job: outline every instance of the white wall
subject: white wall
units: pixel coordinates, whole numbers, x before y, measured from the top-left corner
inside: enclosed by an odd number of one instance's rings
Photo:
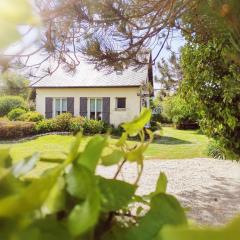
[[[110,97],[110,123],[118,126],[120,123],[132,120],[135,116],[139,115],[140,111],[140,98],[137,94],[139,89],[136,87],[131,87],[127,88],[40,88],[36,89],[36,110],[45,116],[45,97],[74,97],[74,115],[78,117],[80,110],[80,97],[100,97],[98,98],[105,97]],[[115,109],[116,103],[116,97],[126,97],[126,111],[120,111]]]

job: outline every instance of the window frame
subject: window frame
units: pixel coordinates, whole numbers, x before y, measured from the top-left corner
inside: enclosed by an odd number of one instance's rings
[[[127,107],[127,98],[125,97],[116,97],[115,104],[115,110],[121,111],[125,111]],[[118,105],[118,100],[120,99],[124,99],[125,101],[125,107],[123,108],[119,108]]]
[[[53,99],[53,117],[55,117],[63,113],[63,100],[66,100],[66,105],[67,103],[67,98],[65,97],[56,97],[54,98]],[[60,101],[60,114],[56,114],[56,100],[59,99]],[[64,113],[67,112],[67,108],[65,112],[64,110]]]
[[[93,98],[94,102],[94,120],[98,120],[97,117],[97,100],[101,100],[101,108],[100,115],[101,113],[101,118],[100,120],[104,119],[103,118],[103,98],[99,97],[92,97],[88,98],[88,115],[87,113],[88,119],[92,119],[90,118],[91,112],[91,101]]]

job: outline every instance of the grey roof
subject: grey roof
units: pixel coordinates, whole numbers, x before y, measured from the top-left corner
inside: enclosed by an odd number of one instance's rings
[[[84,62],[81,62],[75,74],[71,74],[67,73],[62,69],[60,68],[54,73],[50,76],[48,76],[39,81],[32,84],[32,87],[39,88],[44,88],[71,87],[127,87],[140,86],[147,81],[148,74],[148,70],[147,66],[139,70],[135,70],[131,68],[125,70],[120,73],[114,72],[108,73],[105,71],[99,71],[95,69],[93,65],[88,64]]]

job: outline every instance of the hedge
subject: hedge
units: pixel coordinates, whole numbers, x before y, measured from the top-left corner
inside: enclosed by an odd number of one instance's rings
[[[0,121],[0,138],[1,140],[12,139],[20,138],[32,135],[35,133],[35,123],[33,122],[12,121]]]

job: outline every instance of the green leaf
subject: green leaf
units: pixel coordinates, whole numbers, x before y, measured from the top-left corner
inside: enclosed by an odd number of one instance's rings
[[[187,221],[184,211],[180,204],[175,197],[162,193],[152,197],[150,206],[151,206],[150,210],[139,220],[138,224],[128,229],[123,229],[119,231],[119,229],[114,230],[109,234],[107,239],[126,240],[138,239],[145,240],[149,240],[156,239],[160,230],[167,225],[172,225],[177,226],[186,225]]]
[[[107,179],[100,177],[99,180],[99,185],[101,193],[102,205],[102,207],[103,211],[107,212],[114,211],[118,210],[128,205],[128,204],[132,198],[136,190],[136,186],[133,185],[123,181],[112,179]]]
[[[109,155],[102,156],[101,161],[102,165],[107,166],[115,165],[116,164],[122,159],[124,154],[123,153],[122,151],[118,150],[113,150],[112,153],[108,154]]]
[[[96,188],[88,197],[84,202],[83,204],[76,205],[70,214],[68,220],[67,225],[68,223],[68,228],[70,232],[73,236],[76,236],[81,235],[89,230],[97,223],[100,211],[100,194],[99,192]]]
[[[9,148],[1,148],[0,151],[0,168],[7,168],[11,166],[12,164],[12,160],[10,154]]]
[[[38,153],[36,153],[29,157],[28,157],[14,165],[12,169],[12,172],[15,177],[19,177],[24,175],[33,169],[36,165],[40,158],[40,154]]]
[[[120,138],[116,144],[116,146],[120,147],[124,145],[125,144],[127,140],[127,136],[128,136],[126,132],[122,133],[122,134]]]
[[[17,194],[21,192],[23,190],[24,184],[20,180],[16,178],[8,171],[5,175],[4,177],[3,175],[0,181],[0,190],[1,188],[0,195],[0,199],[8,196],[13,194]]]
[[[77,197],[81,199],[86,199],[90,191],[92,191],[96,186],[94,175],[85,167],[80,165],[73,165],[70,171],[66,176],[67,190],[72,196]]]
[[[8,47],[10,44],[18,40],[21,36],[18,30],[18,26],[26,24],[25,25],[29,24],[33,26],[39,24],[39,19],[33,15],[33,10],[31,4],[26,0],[10,0],[6,1],[0,1],[0,23],[1,27],[0,32],[0,49]]]
[[[59,177],[56,182],[56,183],[51,190],[47,198],[42,207],[42,213],[45,214],[50,214],[55,213],[59,211],[64,209],[65,205],[65,193],[64,189],[65,185],[65,182],[63,177]]]
[[[136,118],[132,121],[128,123],[123,124],[122,126],[127,133],[131,136],[136,136],[144,127],[150,120],[151,118],[151,110],[146,108],[143,108],[141,112],[139,117]]]
[[[167,177],[165,174],[166,173],[161,172],[156,185],[156,189],[155,192],[156,194],[161,193],[166,193],[167,185],[168,182]]]
[[[144,153],[146,150],[148,146],[149,145],[145,143],[140,145],[136,148],[130,151],[125,153],[125,157],[128,161],[132,162],[136,162],[141,163],[144,159]]]
[[[72,144],[70,148],[70,150],[67,158],[65,162],[67,164],[71,163],[72,162],[76,159],[78,155],[78,151],[82,138],[82,133],[80,132],[76,135],[75,139]]]
[[[7,197],[0,199],[0,216],[3,217],[10,217],[15,216],[29,212],[40,208],[41,207],[48,196],[50,191],[54,185],[58,177],[62,170],[61,166],[47,171],[49,172],[41,177],[41,178],[33,180],[33,182],[18,194],[11,195]]]
[[[240,233],[240,217],[238,217],[229,224],[223,227],[219,228],[197,228],[177,227],[179,228],[169,226],[164,228],[160,233],[158,239],[161,240],[193,240],[191,239],[198,240],[235,240],[239,239]]]
[[[107,141],[107,138],[104,138],[100,136],[95,136],[90,140],[84,150],[80,155],[78,162],[87,168],[92,172],[95,172],[96,167],[101,156],[103,150],[106,145]]]
[[[66,227],[58,221],[57,221],[53,219],[43,219],[35,222],[22,232],[18,233],[18,240],[28,240],[26,239],[37,240],[73,240]]]

